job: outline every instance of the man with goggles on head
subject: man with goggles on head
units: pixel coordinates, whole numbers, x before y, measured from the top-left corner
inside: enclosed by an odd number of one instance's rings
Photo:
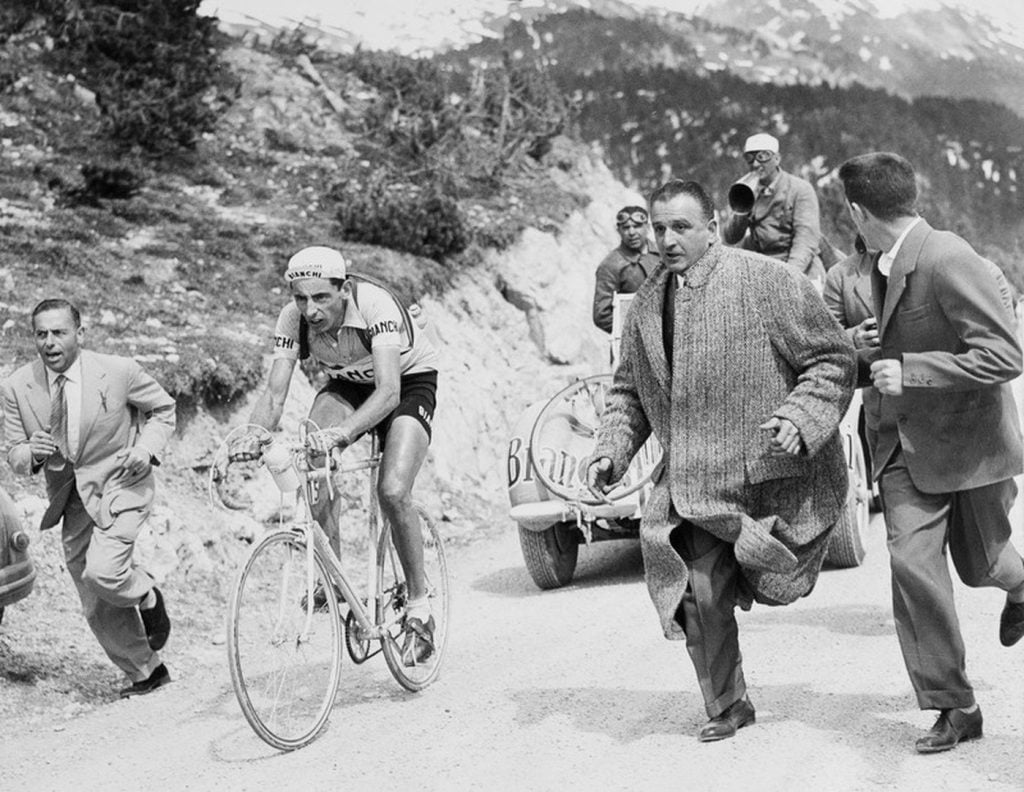
[[[821,238],[818,200],[810,183],[780,169],[779,140],[772,135],[762,133],[749,136],[744,145],[744,158],[750,171],[731,187],[728,194],[730,210],[722,223],[722,237],[726,243],[782,260],[810,278],[821,291],[824,279],[824,269],[819,253]]]
[[[630,205],[622,208],[616,215],[616,225],[620,238],[620,245],[606,256],[597,268],[593,307],[593,321],[596,326],[608,333],[612,332],[614,295],[635,293],[648,275],[652,272],[659,262],[658,256],[648,251],[648,214],[645,207]]]

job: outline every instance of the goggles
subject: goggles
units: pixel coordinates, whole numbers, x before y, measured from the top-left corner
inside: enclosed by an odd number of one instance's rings
[[[647,212],[637,211],[628,212],[626,211],[620,211],[616,216],[616,222],[618,226],[623,226],[629,223],[633,223],[643,225],[647,223],[648,217]]]
[[[766,163],[774,156],[773,152],[765,150],[753,152],[745,152],[743,156],[747,164],[753,164],[755,161],[759,163]]]

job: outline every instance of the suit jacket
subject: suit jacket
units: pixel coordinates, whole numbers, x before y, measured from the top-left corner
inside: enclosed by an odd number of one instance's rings
[[[621,475],[652,430],[663,447],[665,465],[644,508],[641,532],[648,586],[668,638],[683,637],[674,615],[686,586],[687,571],[669,536],[682,516],[733,545],[754,595],[765,602],[789,602],[811,591],[822,562],[829,534],[846,496],[846,464],[836,430],[853,394],[854,366],[852,347],[809,281],[775,260],[716,244],[685,273],[686,284],[675,291],[671,368],[665,352],[663,309],[671,273],[661,265],[636,293],[623,330],[622,355],[602,416],[595,456],[611,458],[614,476]],[[773,415],[791,420],[799,430],[809,453],[796,457],[771,457],[767,436],[757,427]],[[746,541],[752,551],[745,562],[741,548]],[[774,566],[785,555],[789,564]]]
[[[635,293],[646,278],[660,263],[659,255],[645,250],[640,253],[635,264],[626,257],[633,254],[620,245],[606,256],[599,265],[595,274],[595,288],[592,309],[593,322],[599,328],[608,333],[612,332],[614,295],[618,293],[627,294]]]
[[[50,505],[43,517],[41,528],[49,528],[60,520],[72,487],[76,487],[87,513],[99,527],[108,527],[117,513],[133,509],[149,509],[154,493],[154,477],[152,471],[143,479],[129,486],[120,483],[115,455],[119,451],[139,444],[156,459],[173,433],[175,426],[175,400],[132,359],[82,350],[82,397],[79,447],[76,457],[62,471],[53,471],[33,460],[28,439],[34,432],[49,429],[51,403],[45,369],[40,359],[22,366],[0,385],[9,464],[16,473],[30,475],[44,467]]]
[[[853,329],[866,319],[875,316],[872,286],[872,275],[879,253],[864,249],[845,258],[826,273],[823,298],[830,311],[852,340]],[[864,370],[858,372],[858,382],[863,385],[863,401],[866,425],[869,433],[876,430],[879,420],[881,396],[871,384],[867,356],[858,358]]]
[[[1018,415],[1009,382],[1022,372],[1022,355],[1012,311],[1007,309],[1004,289],[992,269],[963,239],[949,232],[937,231],[922,220],[911,230],[898,251],[887,284],[876,268],[873,274],[873,301],[879,320],[881,346],[878,351],[859,353],[867,359],[900,358],[903,365],[903,395],[881,397],[877,442],[873,455],[875,476],[879,475],[898,446],[902,446],[910,477],[917,488],[926,493],[958,492],[1004,480],[1022,473],[1022,445]]]

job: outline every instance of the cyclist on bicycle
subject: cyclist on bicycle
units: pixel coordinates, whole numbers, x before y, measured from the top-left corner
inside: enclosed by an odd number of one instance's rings
[[[405,665],[420,663],[433,653],[434,620],[430,612],[423,569],[423,548],[419,519],[410,493],[427,452],[436,400],[438,352],[398,299],[384,286],[348,272],[346,260],[336,249],[312,245],[301,250],[289,260],[285,277],[293,300],[280,311],[274,335],[273,359],[268,384],[256,402],[250,421],[273,432],[280,420],[297,360],[310,356],[324,368],[330,379],[315,397],[308,418],[322,429],[310,435],[311,450],[319,454],[348,446],[366,432],[375,430],[382,450],[378,488],[381,509],[393,529],[393,540],[408,583],[409,599],[404,622],[407,635]],[[326,487],[321,487],[313,511],[336,553],[340,550],[338,518]],[[231,453],[234,459],[252,459],[259,456],[259,439],[250,435]]]

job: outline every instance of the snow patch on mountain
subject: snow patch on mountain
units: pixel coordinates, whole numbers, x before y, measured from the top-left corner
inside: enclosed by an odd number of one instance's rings
[[[414,5],[406,0],[347,0],[342,4],[329,0],[290,0],[286,5],[277,0],[204,0],[201,11],[219,16],[224,22],[289,28],[303,22],[345,40],[362,43],[366,47],[413,53],[464,46],[485,38],[498,36],[503,25],[513,19],[528,19],[573,8],[590,9],[608,16],[653,11],[703,15],[729,8],[738,19],[747,12],[747,4],[736,4],[734,0],[637,0],[631,3],[614,0],[418,0]],[[979,39],[994,49],[1007,46],[1024,47],[1019,0],[973,0],[969,3],[935,0],[769,0],[780,20],[811,22],[816,14],[833,30],[841,31],[845,22],[856,14],[866,14],[875,19],[889,20],[911,12],[954,10],[979,31]]]

